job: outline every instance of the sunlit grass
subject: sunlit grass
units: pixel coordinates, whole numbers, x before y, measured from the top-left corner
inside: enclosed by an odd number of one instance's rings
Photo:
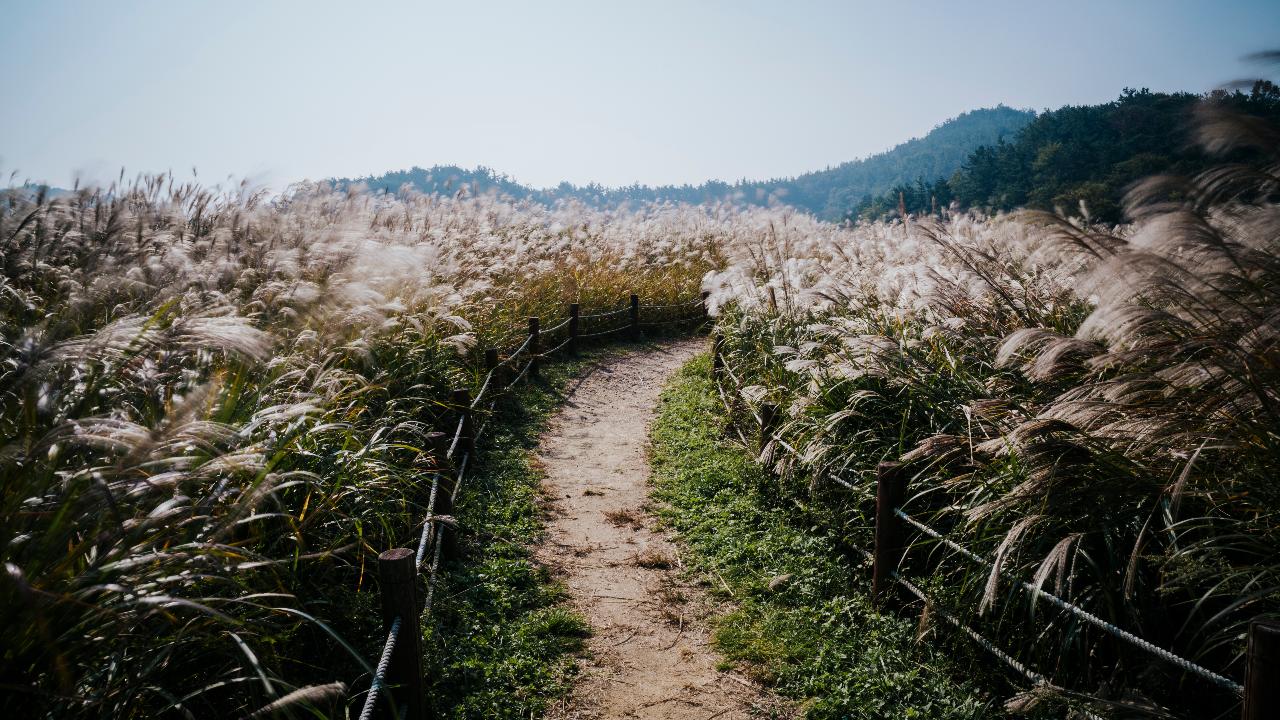
[[[483,347],[510,348],[531,314],[558,321],[574,301],[587,313],[621,306],[634,291],[651,304],[689,300],[715,259],[729,223],[712,210],[659,206],[628,214],[608,214],[575,206],[548,209],[491,198],[375,197],[300,186],[279,197],[174,185],[168,177],[145,177],[136,182],[50,199],[17,187],[4,192],[0,215],[0,395],[0,434],[7,439],[0,457],[0,551],[6,570],[0,590],[6,706],[21,715],[144,717],[166,713],[201,715],[203,707],[243,716],[271,703],[322,709],[351,692],[336,685],[366,677],[379,622],[371,595],[376,553],[411,541],[427,500],[424,478],[438,466],[426,434],[450,429],[449,390],[473,382]]]
[[[860,544],[869,543],[876,464],[904,460],[912,477],[907,508],[997,566],[990,571],[922,540],[907,558],[911,573],[944,579],[945,601],[1058,681],[1129,706],[1188,706],[1192,715],[1231,712],[1235,697],[1042,604],[998,576],[1005,571],[1076,602],[1098,615],[1219,672],[1241,678],[1245,628],[1252,618],[1280,616],[1279,504],[1271,471],[1280,464],[1279,357],[1280,209],[1274,196],[1276,151],[1251,123],[1213,111],[1207,134],[1235,133],[1226,146],[1253,145],[1273,162],[1266,173],[1227,164],[1190,179],[1157,178],[1134,189],[1129,201],[1134,224],[1110,229],[1039,213],[991,220],[966,216],[810,232],[803,221],[779,224],[752,243],[729,245],[730,265],[710,277],[730,364],[746,376],[741,403],[769,400],[783,407],[781,431],[800,452],[795,457],[775,443],[763,454],[785,490],[825,514],[825,522]],[[854,484],[852,493],[827,478],[831,473]]]

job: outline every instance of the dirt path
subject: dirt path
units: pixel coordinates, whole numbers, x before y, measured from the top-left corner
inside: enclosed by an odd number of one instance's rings
[[[537,554],[565,580],[573,601],[594,628],[584,674],[568,702],[550,712],[551,718],[614,718],[737,719],[779,714],[780,705],[740,676],[715,670],[718,658],[710,649],[703,620],[710,607],[703,593],[679,580],[680,555],[668,539],[654,530],[654,519],[646,509],[648,492],[647,431],[663,384],[670,374],[705,346],[705,341],[684,341],[607,360],[578,380],[541,441],[540,458],[546,469],[550,512],[547,540]]]

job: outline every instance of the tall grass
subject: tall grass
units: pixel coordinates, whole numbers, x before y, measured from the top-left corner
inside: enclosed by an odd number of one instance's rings
[[[734,363],[750,378],[744,401],[777,400],[800,457],[765,448],[783,486],[856,542],[867,538],[875,464],[905,460],[913,476],[909,509],[1000,566],[1187,657],[1238,676],[1244,622],[1277,612],[1277,492],[1267,474],[1277,466],[1280,218],[1276,133],[1210,105],[1204,109],[1201,140],[1211,151],[1253,146],[1268,162],[1143,183],[1130,196],[1131,224],[1109,229],[1046,214],[835,226],[784,208],[654,205],[600,211],[570,202],[550,207],[489,196],[372,195],[304,184],[275,196],[246,187],[202,188],[157,175],[53,198],[15,186],[0,195],[0,608],[3,707],[17,716],[79,717],[324,712],[365,672],[376,628],[369,573],[374,553],[410,538],[425,501],[421,479],[438,465],[424,438],[444,425],[448,389],[472,380],[481,347],[510,347],[530,314],[558,320],[573,301],[589,312],[617,307],[632,291],[659,305],[711,290]],[[1060,683],[1147,713],[1182,702],[1194,716],[1227,707],[1231,700],[1170,668],[1032,601],[999,573],[982,571],[923,543],[908,554],[909,570]],[[854,485],[853,493],[824,478],[833,472]]]
[[[989,219],[954,213],[944,221],[812,227],[806,218],[785,218],[750,242],[730,247],[728,268],[708,275],[732,361],[747,372],[746,403],[771,399],[785,407],[782,431],[801,452],[796,458],[772,445],[763,453],[792,492],[820,500],[831,521],[859,543],[868,540],[875,467],[882,460],[904,460],[912,476],[909,510],[995,563],[989,572],[923,539],[908,556],[908,570],[932,578],[944,599],[1059,681],[1139,713],[1208,716],[1229,712],[1235,698],[1032,599],[1001,574],[1009,573],[1067,598],[1096,614],[1215,670],[1240,676],[1245,627],[1252,618],[1280,615],[1280,499],[1270,474],[1280,463],[1278,436],[1280,296],[1280,150],[1274,131],[1208,102],[1203,109],[1198,137],[1209,151],[1250,147],[1260,161],[1252,166],[1222,165],[1191,178],[1154,178],[1133,188],[1128,200],[1129,224],[1108,229],[1054,214],[1026,213]],[[855,484],[855,493],[825,479],[831,473]]]
[[[732,232],[736,217],[725,210],[659,206],[609,214],[569,204],[551,209],[489,197],[372,196],[301,185],[275,198],[248,188],[207,189],[157,176],[55,198],[14,187],[0,195],[0,526],[3,707],[14,716],[146,717],[167,714],[328,712],[362,673],[378,630],[368,574],[376,552],[406,542],[423,514],[425,477],[438,463],[423,438],[442,426],[449,388],[467,382],[478,346],[504,346],[520,331],[525,314],[561,318],[572,300],[588,311],[614,306],[636,291],[650,303],[689,299]]]

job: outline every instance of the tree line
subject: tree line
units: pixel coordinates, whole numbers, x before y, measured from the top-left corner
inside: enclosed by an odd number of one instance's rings
[[[1258,80],[1248,90],[1216,91],[1206,94],[1153,92],[1147,89],[1125,89],[1115,101],[1098,105],[1068,106],[1041,114],[1006,141],[1002,140],[975,148],[951,176],[922,176],[911,182],[898,183],[883,195],[868,195],[846,209],[844,220],[889,218],[904,212],[915,215],[940,214],[952,206],[998,212],[1024,207],[1054,211],[1112,224],[1124,220],[1123,197],[1136,180],[1159,174],[1192,176],[1209,168],[1214,162],[1191,137],[1193,115],[1205,107],[1222,106],[1274,122],[1280,119],[1280,88],[1268,81]],[[1244,163],[1261,163],[1261,156],[1238,150],[1229,160]]]

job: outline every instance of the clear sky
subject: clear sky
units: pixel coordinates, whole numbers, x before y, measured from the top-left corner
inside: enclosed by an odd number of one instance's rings
[[[841,2],[481,1],[418,2],[77,2],[0,0],[0,53],[4,69],[0,126],[0,170],[67,187],[76,176],[103,181],[120,172],[172,170],[185,177],[194,165],[209,183],[243,177],[277,186],[296,179],[363,175],[422,164],[487,165],[526,183],[677,183],[793,175],[884,150],[966,110],[999,104],[1041,109],[1114,99],[1124,87],[1201,91],[1262,70],[1240,60],[1247,53],[1280,47],[1280,1],[1138,2]]]

